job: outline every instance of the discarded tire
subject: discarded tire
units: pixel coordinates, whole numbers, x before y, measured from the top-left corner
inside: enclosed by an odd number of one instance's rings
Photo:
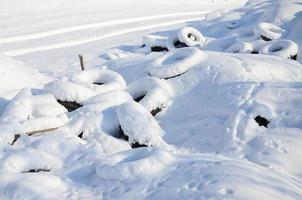
[[[91,97],[96,95],[96,93],[92,90],[88,88],[71,82],[58,80],[50,83],[45,86],[44,89],[48,92],[53,94],[59,103],[65,107],[69,112],[73,111],[82,106],[83,102]]]
[[[157,77],[166,79],[173,78],[182,74],[189,70],[192,67],[197,65],[204,56],[204,55],[200,50],[196,48],[191,47],[189,48],[179,49],[169,52],[168,53],[164,55],[159,57],[150,63],[149,63],[147,67],[149,74],[149,75]]]
[[[254,28],[254,32],[258,34],[263,40],[267,41],[279,39],[284,31],[283,29],[273,24],[269,23],[263,23],[265,22],[257,24]]]
[[[273,55],[278,56],[284,58],[288,58],[296,60],[298,51],[298,45],[294,42],[290,40],[277,40],[269,42],[267,45],[266,45],[261,48],[259,52],[260,54]]]
[[[167,103],[171,95],[171,93],[170,89],[168,85],[165,81],[152,77],[148,77],[150,78],[145,78],[139,79],[136,81],[127,86],[127,91],[130,93],[134,100],[138,102],[147,110],[154,116],[155,115],[159,112],[165,107],[167,106]]]
[[[180,41],[177,35],[171,35],[168,39],[167,43],[167,47],[169,51],[171,51],[175,49],[180,48],[188,47],[185,43],[181,42]]]
[[[87,87],[93,90],[97,93],[103,93],[111,91],[120,90],[125,90],[126,88],[126,84],[123,78],[117,73],[109,70],[96,68],[91,68],[93,69],[86,70],[74,75],[70,78],[70,81]]]
[[[228,48],[226,50],[227,53],[252,53],[253,51],[253,47],[251,43],[245,42],[238,42],[232,45]]]
[[[119,106],[117,110],[118,120],[120,124],[121,128],[123,132],[127,138],[130,145],[135,144],[146,146],[155,146],[153,147],[165,146],[166,144],[161,137],[165,133],[161,128],[158,123],[155,119],[143,106],[139,104],[134,101],[130,101]]]
[[[179,41],[185,44],[189,47],[202,46],[204,44],[205,40],[204,36],[197,30],[191,27],[184,27],[186,28],[182,28],[178,33],[178,37]]]
[[[143,45],[144,45],[149,48],[150,48],[151,51],[154,52],[168,51],[167,44],[167,38],[163,36],[157,35],[147,35],[143,37]]]
[[[252,46],[253,49],[252,54],[258,54],[260,50],[263,46],[267,44],[267,42],[263,41],[265,40],[260,39],[258,40],[257,40],[250,42]]]

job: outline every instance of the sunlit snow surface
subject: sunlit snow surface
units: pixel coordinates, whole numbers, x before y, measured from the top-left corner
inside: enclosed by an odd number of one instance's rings
[[[0,49],[3,54],[18,55],[15,59],[34,65],[33,69],[4,55],[0,55],[0,199],[283,199],[302,199],[302,112],[302,108],[301,22],[302,2],[298,0],[250,0],[244,7],[232,11],[221,10],[207,14],[199,21],[189,22],[184,25],[192,27],[201,33],[198,37],[203,39],[196,45],[180,48],[174,43],[186,31],[182,27],[156,32],[144,37],[140,31],[133,33],[137,37],[132,44],[120,45],[102,52],[92,53],[99,41],[79,39],[74,33],[81,30],[81,26],[74,24],[75,32],[63,28],[63,22],[72,23],[68,19],[60,21],[56,28],[62,32],[53,34],[37,24],[31,24],[41,33],[35,35],[27,30],[9,38],[4,31],[0,39]],[[53,51],[75,50],[83,48],[88,70],[80,72],[78,64],[59,70],[60,60],[66,55],[66,59],[72,59],[69,53],[58,56]],[[63,32],[70,33],[77,43],[68,43]],[[170,51],[150,52],[153,46],[164,48]],[[47,41],[41,43],[45,37],[56,37],[61,41]],[[47,69],[42,62],[58,57],[46,66],[57,65]],[[226,8],[229,4],[221,4],[217,0],[212,2]],[[268,52],[268,56],[260,50],[267,45]],[[11,23],[20,23],[17,14]],[[74,111],[67,113],[66,102]],[[194,34],[181,41],[194,40]],[[191,3],[183,11],[191,10]],[[127,36],[119,36],[121,41]],[[272,53],[283,50],[278,54]]]

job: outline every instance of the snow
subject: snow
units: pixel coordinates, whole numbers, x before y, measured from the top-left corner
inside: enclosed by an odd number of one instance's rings
[[[150,75],[153,76],[160,78],[171,78],[179,75],[184,73],[197,64],[199,60],[203,58],[204,56],[202,52],[195,48],[182,48],[184,49],[180,49],[174,50],[166,54],[159,57],[153,61],[148,64],[147,68]]]
[[[163,136],[164,132],[159,125],[152,115],[145,110],[141,105],[135,102],[129,102],[125,103],[118,107],[117,112],[118,119],[120,124],[121,128],[126,136],[128,136],[129,142],[131,144],[137,143],[141,145],[144,145],[158,147],[163,147],[167,144],[163,141],[161,137]]]
[[[204,1],[186,0],[103,1],[89,0],[84,2],[77,0],[60,2],[52,0],[38,2],[31,0],[20,1],[12,0],[3,3],[0,10],[0,73],[0,199],[283,199],[302,199],[302,159],[300,155],[302,148],[302,103],[301,16],[302,4],[295,0],[236,0],[208,0]],[[62,104],[62,100],[79,105],[70,113]],[[78,54],[84,55],[85,71],[80,71]]]
[[[254,29],[255,33],[258,33],[256,34],[261,35],[271,40],[275,40],[280,38],[282,36],[282,32],[284,32],[284,30],[277,26],[273,24],[267,23],[260,23],[256,25]]]
[[[133,99],[137,99],[143,97],[139,102],[144,108],[150,112],[157,109],[162,109],[167,106],[168,103],[171,96],[172,96],[172,92],[170,87],[166,82],[154,77],[150,77],[146,78],[143,78],[139,79],[134,82],[133,82],[127,86],[127,91],[132,95]]]
[[[179,41],[185,43],[186,45],[190,47],[197,46],[202,46],[205,41],[205,39],[201,33],[197,30],[191,27],[184,27],[186,28],[182,28],[178,33],[178,37]]]
[[[113,71],[108,70],[104,69],[92,68],[71,76],[70,81],[83,85],[93,90],[97,93],[103,93],[116,90],[125,90],[126,88],[126,84],[124,80],[120,75]]]
[[[226,52],[229,53],[249,53],[253,52],[253,45],[251,43],[245,42],[239,42],[235,43],[226,49]]]
[[[158,46],[160,47],[167,48],[167,37],[159,35],[154,35],[151,34],[143,36],[142,43],[148,47],[150,48],[153,47]]]
[[[291,58],[297,55],[299,46],[294,42],[290,40],[276,40],[274,41],[269,43],[265,45],[260,49],[259,53],[262,54],[275,55],[284,58]]]
[[[108,180],[122,181],[129,180],[137,178],[143,178],[147,175],[149,179],[150,178],[158,175],[171,164],[173,163],[174,159],[172,155],[168,152],[156,149],[141,148],[134,151],[134,155],[132,151],[126,151],[119,153],[109,157],[104,161],[97,166],[96,172],[98,176],[103,179]]]
[[[7,56],[0,54],[0,86],[1,88],[0,93],[0,97],[8,100],[12,98],[16,93],[19,90],[25,87],[40,88],[51,79],[41,74],[37,71],[24,65],[21,61],[16,61]],[[1,114],[1,110],[0,108],[0,112]]]
[[[15,98],[11,100],[2,114],[0,120],[1,123],[8,122],[21,121],[29,119],[45,117],[52,117],[68,112],[65,108],[56,102],[56,100],[53,95],[49,94],[36,95],[32,95],[30,90],[27,87],[18,93]]]
[[[96,95],[95,91],[87,87],[74,83],[67,81],[60,80],[56,80],[45,85],[44,90],[52,94],[56,97],[56,99],[63,101],[67,101],[81,103],[86,100]]]

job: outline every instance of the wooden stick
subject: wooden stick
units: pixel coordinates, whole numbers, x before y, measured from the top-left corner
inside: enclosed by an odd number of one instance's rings
[[[39,130],[37,130],[24,133],[30,136],[37,135],[39,135],[45,132],[49,132],[57,129],[61,127],[56,127],[55,128],[51,128]]]
[[[39,136],[46,132],[49,132],[57,129],[61,127],[54,127],[56,128],[52,128],[37,130],[33,131],[25,132],[26,135],[31,136]],[[19,139],[21,134],[16,134],[14,135],[14,139],[11,144],[11,145],[15,145],[13,144]]]
[[[85,69],[84,60],[83,61],[83,56],[79,54],[80,63],[82,71],[86,70]]]

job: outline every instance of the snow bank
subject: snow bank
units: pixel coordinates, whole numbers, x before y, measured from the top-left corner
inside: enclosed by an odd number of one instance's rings
[[[3,199],[21,199],[62,199],[73,198],[77,199],[86,198],[95,198],[92,191],[86,189],[77,185],[66,182],[58,176],[47,173],[23,173],[19,174],[10,173],[0,174],[0,197]]]
[[[0,54],[0,97],[2,97],[7,98],[10,93],[14,93],[13,95],[19,90],[25,87],[39,88],[43,87],[43,85],[49,81],[50,81],[50,78],[39,73],[35,70],[24,65],[20,62],[14,60],[4,55]]]
[[[112,155],[98,165],[96,171],[98,177],[107,180],[124,181],[128,181],[135,178],[147,179],[151,178],[155,176],[159,176],[161,172],[172,164],[174,159],[172,155],[167,152],[161,150],[144,148],[139,148],[141,149],[127,151]]]
[[[298,45],[294,42],[290,40],[275,40],[265,45],[260,49],[259,53],[262,54],[273,55],[278,56],[284,58],[289,58],[296,59],[298,51]]]

